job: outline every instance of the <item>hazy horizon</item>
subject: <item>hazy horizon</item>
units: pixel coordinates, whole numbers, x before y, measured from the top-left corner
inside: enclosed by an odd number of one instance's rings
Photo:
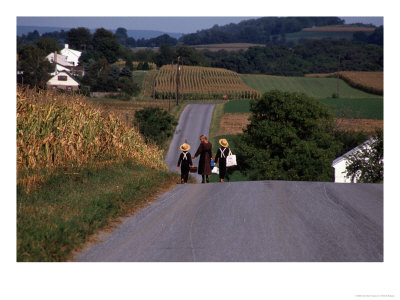
[[[243,20],[260,18],[262,16],[242,17],[231,17],[227,16],[217,17],[172,17],[168,16],[162,17],[97,17],[93,16],[83,17],[42,17],[17,17],[17,26],[55,27],[64,28],[68,28],[85,27],[91,29],[101,28],[101,27],[112,30],[122,27],[128,30],[150,30],[175,33],[182,33],[186,34],[213,27],[215,25],[221,26],[232,23],[236,24]],[[383,25],[383,17],[338,17],[345,20],[345,24],[357,23],[372,24],[376,26]]]

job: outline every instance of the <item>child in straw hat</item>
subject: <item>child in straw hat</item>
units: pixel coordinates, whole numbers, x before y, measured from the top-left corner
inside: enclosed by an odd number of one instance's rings
[[[226,139],[221,139],[220,138],[219,143],[221,146],[222,147],[218,149],[216,154],[215,161],[216,165],[219,161],[219,172],[220,182],[224,182],[224,180],[226,173],[226,158],[228,155],[230,151],[230,148],[228,148],[229,145]]]
[[[180,149],[182,152],[179,157],[177,168],[181,170],[181,183],[185,184],[187,183],[189,174],[190,166],[193,166],[191,154],[188,152],[191,148],[190,145],[185,142],[185,143],[180,146]]]

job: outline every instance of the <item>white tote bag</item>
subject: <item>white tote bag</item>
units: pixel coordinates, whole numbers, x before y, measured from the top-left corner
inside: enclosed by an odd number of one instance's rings
[[[226,167],[235,166],[237,165],[236,159],[236,155],[233,155],[231,151],[229,151],[229,153],[226,159]]]
[[[219,174],[219,168],[215,166],[214,166],[212,170],[212,173],[215,174]]]

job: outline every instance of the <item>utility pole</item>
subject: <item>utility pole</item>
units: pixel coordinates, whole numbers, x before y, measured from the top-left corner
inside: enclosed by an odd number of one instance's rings
[[[152,94],[153,98],[153,101],[155,101],[155,91],[156,85],[156,81],[154,78],[153,83],[153,94],[152,92],[153,96]]]
[[[173,61],[171,62],[171,66],[172,72],[171,70],[170,85],[169,83],[170,87],[169,97],[168,104],[168,112],[170,112],[171,101],[172,93],[173,77]]]
[[[177,62],[177,67],[176,84],[176,103],[178,106],[179,102],[179,84],[180,76],[179,78],[180,68],[180,58],[178,55]]]
[[[184,99],[184,94],[183,89],[184,91],[183,82],[181,85],[181,103],[183,103]],[[182,58],[181,65],[181,74],[182,76],[179,77],[183,77],[183,59]]]
[[[339,54],[338,60],[338,64],[337,79],[337,98],[340,98],[340,92],[339,94],[340,86],[339,76],[340,66],[340,56]]]

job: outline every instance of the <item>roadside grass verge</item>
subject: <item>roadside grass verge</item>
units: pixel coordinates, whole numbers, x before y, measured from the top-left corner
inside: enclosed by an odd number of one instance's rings
[[[136,129],[128,126],[109,110],[98,109],[81,95],[29,89],[18,85],[17,100],[17,261],[66,261],[72,256],[72,252],[79,249],[98,230],[113,224],[121,216],[129,215],[152,199],[160,192],[175,185],[179,180],[177,174],[169,172],[163,160],[163,150],[154,145],[145,143],[144,139]]]
[[[219,103],[221,104],[216,104],[214,109],[212,117],[209,132],[209,136],[211,140],[214,136],[215,136],[219,129],[221,119],[225,112],[224,113],[224,108],[225,104],[223,103]]]
[[[160,192],[175,185],[178,180],[178,174],[137,165],[128,160],[124,162],[116,163],[100,167],[87,167],[75,169],[72,173],[66,173],[61,169],[55,170],[39,188],[28,194],[23,185],[17,185],[17,261],[21,262],[26,261],[47,262],[64,261],[71,259],[71,253],[84,245],[90,235],[112,223],[119,217],[128,215],[147,203]]]

